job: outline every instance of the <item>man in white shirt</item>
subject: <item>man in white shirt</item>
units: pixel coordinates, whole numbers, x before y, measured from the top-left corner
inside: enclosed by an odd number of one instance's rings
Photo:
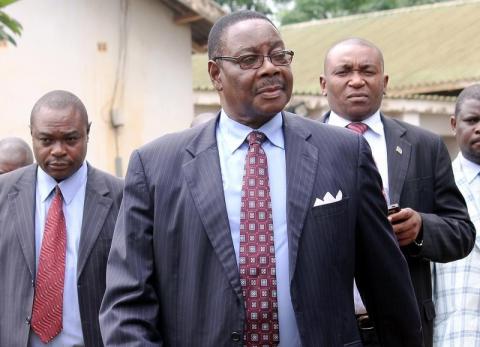
[[[444,264],[436,263],[434,267],[434,297],[436,312],[434,324],[434,346],[438,347],[459,346],[480,346],[480,239],[477,237],[474,249],[466,258],[453,262]],[[477,230],[480,230],[480,83],[466,88],[460,93],[456,103],[455,115],[451,117],[451,124],[460,152],[452,164],[455,180],[466,201],[470,217]]]
[[[324,73],[320,78],[321,88],[328,101],[331,111],[325,115],[324,121],[330,124],[360,130],[372,149],[372,153],[383,182],[384,196],[388,204],[397,204],[401,210],[390,214],[389,218],[398,241],[407,260],[421,316],[425,347],[432,347],[432,330],[435,313],[432,298],[430,261],[447,262],[465,257],[473,248],[475,237],[475,230],[469,219],[464,199],[455,184],[448,152],[440,137],[430,132],[404,122],[386,117],[379,111],[389,78],[384,72],[384,60],[380,49],[370,42],[359,38],[351,38],[335,44],[327,53],[324,63]],[[365,346],[379,346],[374,333],[375,326],[371,322],[361,302],[357,300],[355,310]]]
[[[38,100],[32,111],[30,122],[34,153],[37,163],[5,174],[0,177],[0,270],[0,346],[37,347],[45,346],[60,347],[102,346],[98,318],[99,307],[105,290],[106,263],[117,214],[121,202],[123,186],[122,180],[94,168],[85,161],[90,125],[85,107],[78,97],[66,91],[51,91]]]

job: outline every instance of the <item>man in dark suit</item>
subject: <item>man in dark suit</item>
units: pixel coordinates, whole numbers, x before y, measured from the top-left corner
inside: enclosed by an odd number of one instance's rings
[[[384,66],[382,53],[376,46],[366,40],[354,38],[342,41],[334,45],[327,53],[324,65],[324,74],[320,78],[321,87],[328,100],[331,110],[323,120],[330,124],[345,127],[363,127],[364,136],[369,143],[377,166],[382,178],[385,197],[389,204],[398,204],[400,209],[389,216],[398,241],[407,259],[417,299],[422,321],[425,346],[432,346],[432,325],[435,314],[432,298],[432,289],[430,269],[430,261],[447,262],[465,257],[473,247],[475,239],[475,230],[469,219],[464,199],[456,187],[447,150],[440,137],[430,132],[403,122],[385,117],[379,110],[388,81],[388,75],[384,74]],[[362,317],[365,311],[359,299],[356,305],[356,313]],[[377,342],[372,341],[372,347]]]
[[[106,346],[346,346],[361,346],[353,309],[353,275],[357,276],[360,288],[379,327],[381,338],[386,346],[421,346],[421,326],[406,263],[397,245],[386,215],[386,204],[381,192],[380,178],[375,168],[368,145],[361,136],[283,112],[292,92],[291,62],[294,53],[286,49],[277,29],[265,16],[252,11],[239,11],[221,18],[210,31],[208,72],[221,100],[222,109],[216,119],[180,133],[165,136],[135,151],[131,157],[126,178],[125,193],[115,230],[107,271],[107,287],[100,314],[102,336]]]
[[[0,297],[0,346],[30,347],[45,346],[102,346],[98,320],[98,314],[105,287],[106,264],[115,223],[122,196],[123,181],[94,168],[85,161],[90,126],[84,104],[74,95],[65,91],[53,91],[43,96],[35,105],[32,111],[30,122],[34,153],[37,163],[0,176]]]
[[[0,140],[0,175],[17,169],[31,164],[33,163],[33,155],[31,150],[27,143],[23,139],[16,137],[8,137]]]

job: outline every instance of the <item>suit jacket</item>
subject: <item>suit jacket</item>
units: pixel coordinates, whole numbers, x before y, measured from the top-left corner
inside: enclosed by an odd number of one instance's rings
[[[480,273],[478,269],[480,262],[480,237],[477,237],[474,249],[466,258],[445,264],[436,263],[434,267],[434,298],[436,313],[434,328],[434,346],[438,347],[459,346],[480,346],[480,340],[480,312],[477,308],[480,304]],[[465,174],[459,155],[452,164],[456,183],[466,200],[470,217],[477,230],[480,230],[480,196],[472,190]]]
[[[391,204],[398,203],[401,208],[409,207],[420,213],[422,220],[423,246],[419,248],[412,244],[402,248],[407,260],[421,316],[424,338],[426,347],[432,347],[433,325],[435,311],[432,299],[432,287],[430,261],[439,262],[447,262],[465,257],[472,250],[475,240],[475,229],[469,218],[465,202],[455,183],[449,155],[445,145],[438,135],[413,125],[381,115],[386,140],[388,167],[389,196]],[[329,114],[327,113],[322,120],[325,121]]]
[[[132,153],[126,179],[125,192],[116,227],[107,270],[107,287],[100,314],[102,335],[106,346],[242,346],[245,313],[238,269],[227,215],[215,132],[216,120],[181,133],[165,136]],[[303,346],[361,346],[353,308],[353,278],[356,273],[359,287],[378,325],[382,341],[387,346],[421,346],[421,326],[407,267],[386,217],[386,204],[381,192],[380,176],[375,168],[368,145],[362,137],[345,130],[318,123],[290,114],[284,114],[287,186],[287,225],[291,298]],[[314,207],[315,198],[323,198],[328,191],[335,196],[340,189],[344,199],[335,203]]]
[[[0,342],[0,346],[27,347],[31,329],[29,324],[33,306],[35,275],[35,197],[37,164],[28,166],[0,176]],[[105,287],[105,277],[106,265],[115,223],[122,197],[123,181],[88,165],[84,208],[77,267],[77,281],[79,305],[85,346],[102,346],[98,320],[98,314]]]

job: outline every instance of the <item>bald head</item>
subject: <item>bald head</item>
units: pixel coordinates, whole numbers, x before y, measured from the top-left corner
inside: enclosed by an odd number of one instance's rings
[[[33,163],[33,155],[31,150],[28,144],[23,140],[19,138],[15,137],[8,137],[0,140],[0,174],[12,171],[21,167],[29,165]]]
[[[376,45],[369,41],[361,38],[349,38],[338,42],[329,48],[326,54],[324,62],[324,73],[327,69],[327,64],[331,57],[332,53],[347,46],[355,46],[366,47],[370,48],[375,51],[378,56],[379,61],[381,65],[382,73],[384,70],[384,61],[383,54],[379,48]]]
[[[30,126],[33,125],[41,109],[44,108],[52,110],[59,110],[72,109],[77,112],[78,112],[89,130],[88,119],[88,115],[85,107],[83,103],[77,96],[70,92],[62,90],[55,90],[46,94],[39,99],[35,104],[31,112],[30,122]]]
[[[384,65],[383,56],[379,48],[369,41],[359,38],[351,38],[337,43],[328,50],[324,62],[324,74],[319,77],[323,95],[327,97],[330,108],[335,114],[349,121],[362,121],[370,117],[379,110],[388,82],[388,76],[384,72]]]

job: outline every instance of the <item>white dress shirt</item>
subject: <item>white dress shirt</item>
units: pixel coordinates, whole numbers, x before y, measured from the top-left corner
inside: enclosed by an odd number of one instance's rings
[[[276,263],[277,293],[280,339],[280,347],[296,347],[301,346],[300,338],[291,299],[290,291],[286,206],[286,171],[284,138],[282,126],[284,121],[280,112],[272,120],[257,129],[252,129],[229,118],[222,109],[216,133],[222,177],[226,205],[231,233],[238,266],[239,260],[240,232],[240,215],[242,182],[246,156],[248,147],[246,140],[247,135],[253,130],[257,130],[264,133],[267,139],[262,145],[267,157],[269,176],[270,193],[272,205],[272,216],[274,228],[274,239]]]
[[[84,342],[79,307],[77,287],[77,264],[83,214],[87,176],[87,167],[86,162],[70,177],[58,183],[38,166],[37,177],[35,209],[35,235],[36,267],[37,270],[47,213],[54,196],[52,192],[57,184],[62,192],[63,200],[63,212],[65,217],[67,242],[66,246],[65,273],[63,303],[63,330],[49,344],[43,344],[35,333],[31,330],[30,341],[30,347],[80,347],[84,346]]]

